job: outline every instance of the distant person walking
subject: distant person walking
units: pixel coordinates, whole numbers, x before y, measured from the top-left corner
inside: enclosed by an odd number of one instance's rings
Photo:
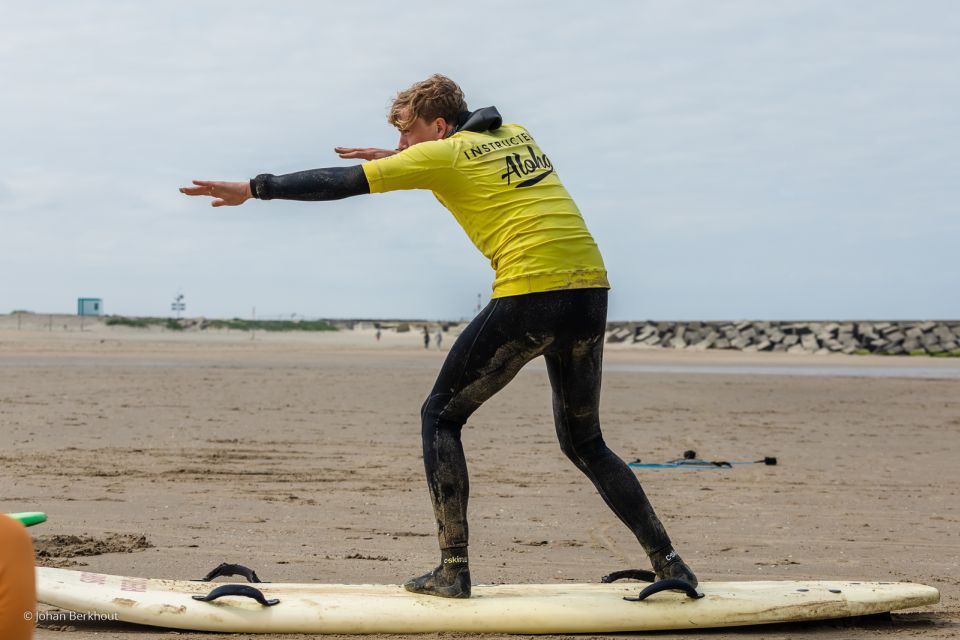
[[[435,340],[436,346],[438,350],[441,349],[442,341],[442,328],[438,328],[435,338]]]
[[[430,336],[429,331],[426,325],[424,325],[423,330],[424,349],[429,349],[430,341]]]
[[[552,387],[555,425],[563,452],[593,483],[608,506],[633,532],[660,578],[677,578],[696,587],[697,577],[681,559],[631,469],[607,447],[601,433],[599,415],[602,356],[606,323],[608,278],[601,255],[577,207],[560,180],[554,166],[530,132],[518,124],[505,124],[494,106],[469,112],[461,89],[447,77],[435,75],[397,94],[387,118],[400,132],[398,150],[337,147],[339,157],[369,160],[364,165],[316,169],[279,176],[263,174],[242,182],[197,181],[180,191],[188,195],[213,197],[212,206],[239,205],[250,199],[334,200],[350,196],[410,189],[429,189],[454,216],[496,271],[491,301],[456,339],[421,410],[423,460],[436,520],[441,553],[439,567],[404,584],[409,591],[447,597],[470,596],[467,511],[469,484],[460,431],[473,412],[512,380],[526,363],[543,355]],[[426,347],[430,336],[424,327]]]

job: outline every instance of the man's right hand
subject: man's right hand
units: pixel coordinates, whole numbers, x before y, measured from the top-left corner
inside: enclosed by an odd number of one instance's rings
[[[396,154],[398,150],[391,150],[376,148],[355,148],[337,147],[333,150],[338,154],[340,158],[349,159],[375,160],[387,157]]]
[[[249,181],[241,182],[208,181],[192,180],[194,186],[179,188],[181,193],[191,196],[208,196],[213,198],[211,205],[215,207],[224,206],[239,206],[252,197]]]

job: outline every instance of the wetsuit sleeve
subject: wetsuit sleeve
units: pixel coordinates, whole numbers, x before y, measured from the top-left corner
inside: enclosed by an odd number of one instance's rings
[[[370,188],[361,164],[350,167],[339,167],[315,169],[277,176],[270,174],[261,174],[249,181],[253,197],[265,200],[279,199],[310,201],[335,200],[370,193]]]
[[[371,193],[380,193],[397,190],[426,189],[441,193],[455,178],[454,162],[457,154],[454,141],[448,139],[420,143],[392,156],[367,162],[362,167],[367,179]]]

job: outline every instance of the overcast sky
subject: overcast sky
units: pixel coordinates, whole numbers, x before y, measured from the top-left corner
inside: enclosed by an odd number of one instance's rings
[[[459,81],[472,108],[496,104],[508,122],[523,123],[536,138],[584,214],[611,272],[611,319],[960,318],[960,3],[952,1],[657,1],[569,3],[543,2],[118,2],[74,1],[5,4],[0,25],[0,311],[72,312],[79,296],[102,297],[108,314],[169,315],[170,301],[182,289],[190,316],[257,316],[462,318],[472,316],[478,293],[489,296],[493,270],[429,192],[392,193],[330,203],[258,202],[215,209],[176,190],[193,178],[239,180],[255,175],[346,164],[331,151],[335,145],[394,147],[397,136],[384,117],[395,92],[437,71]]]

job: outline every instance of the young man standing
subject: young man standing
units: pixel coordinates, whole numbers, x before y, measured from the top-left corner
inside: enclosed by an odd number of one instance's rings
[[[441,556],[438,568],[405,584],[409,591],[447,597],[469,597],[471,587],[468,554],[467,506],[469,490],[467,469],[461,442],[461,428],[472,413],[505,385],[533,358],[544,356],[553,392],[555,426],[562,450],[594,484],[608,506],[630,528],[649,557],[659,578],[678,578],[695,587],[698,579],[678,555],[632,470],[603,443],[599,420],[601,365],[606,322],[608,281],[601,255],[577,207],[561,183],[550,160],[527,130],[517,124],[504,124],[494,106],[469,112],[461,89],[447,77],[435,75],[397,94],[388,118],[400,132],[399,150],[336,148],[341,157],[370,160],[362,165],[311,170],[280,176],[262,174],[247,182],[194,181],[194,186],[180,189],[186,195],[214,197],[212,206],[239,205],[249,199],[333,200],[356,195],[406,189],[429,189],[455,217],[478,249],[489,259],[496,274],[491,301],[457,338],[421,411],[424,463],[438,528]]]

